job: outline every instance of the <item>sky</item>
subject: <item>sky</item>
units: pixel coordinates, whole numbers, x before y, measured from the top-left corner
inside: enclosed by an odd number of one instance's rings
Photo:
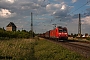
[[[90,18],[90,0],[0,0],[0,27],[3,28],[3,26],[6,30],[6,26],[11,22],[15,22],[13,23],[17,26],[17,30],[21,30],[23,29],[29,31],[31,30],[31,11],[33,14],[33,29],[35,33],[43,33],[50,30],[54,28],[54,25],[52,24],[56,24],[56,26],[58,26],[67,27],[69,35],[70,34],[72,33],[77,34],[78,32],[78,23],[79,19],[78,15],[80,12],[81,16],[81,27],[82,31],[81,29],[82,34],[88,33],[89,35],[90,33],[90,20],[89,22]]]

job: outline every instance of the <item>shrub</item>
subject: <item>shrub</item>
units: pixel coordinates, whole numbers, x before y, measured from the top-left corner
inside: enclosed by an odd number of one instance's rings
[[[19,31],[21,30],[15,31],[6,31],[1,28],[0,29],[0,38],[3,38],[1,37],[5,38],[9,37],[7,38],[30,38],[30,36],[32,36],[31,32],[32,34],[32,31],[29,31],[29,32],[25,30]],[[33,36],[34,38],[35,33],[33,31]]]
[[[90,37],[85,38],[88,40],[90,40]]]

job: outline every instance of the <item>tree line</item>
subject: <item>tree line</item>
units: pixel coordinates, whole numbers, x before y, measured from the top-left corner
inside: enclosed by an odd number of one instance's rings
[[[33,34],[33,38],[35,35],[35,33],[31,31],[21,30],[23,31],[17,30],[19,31],[6,31],[5,29],[1,28],[0,29],[0,39],[4,38],[2,39],[9,38],[28,38],[32,37],[32,32]]]

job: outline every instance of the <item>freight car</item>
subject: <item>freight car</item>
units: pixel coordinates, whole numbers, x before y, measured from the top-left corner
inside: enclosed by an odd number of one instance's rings
[[[45,38],[49,39],[50,37],[50,31],[47,31],[45,34]]]
[[[59,26],[54,29],[49,31],[48,31],[44,34],[45,36],[43,37],[47,38],[59,40],[68,40],[68,32],[66,27],[63,27]]]
[[[38,37],[40,37],[45,38],[45,34],[47,33],[42,33],[44,34],[39,34]]]

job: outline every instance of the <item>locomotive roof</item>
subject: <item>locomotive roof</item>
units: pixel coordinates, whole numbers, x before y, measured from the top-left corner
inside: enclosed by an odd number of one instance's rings
[[[62,26],[57,26],[57,28],[62,28]]]
[[[56,28],[62,28],[66,29],[66,27],[59,26]]]

